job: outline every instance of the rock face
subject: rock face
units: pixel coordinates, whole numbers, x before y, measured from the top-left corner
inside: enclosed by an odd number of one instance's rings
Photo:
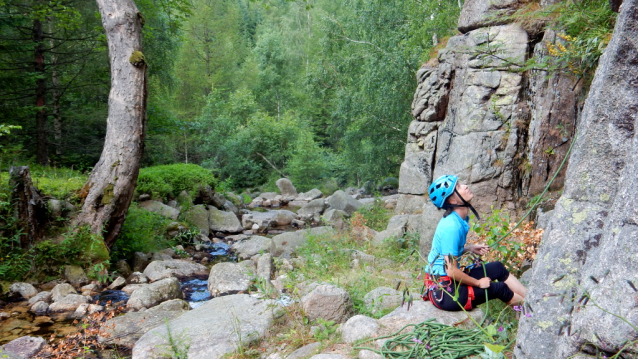
[[[466,0],[462,9],[458,23],[458,30],[463,33],[483,27],[503,24],[506,16],[513,14],[518,6],[523,1],[517,0]]]
[[[352,303],[349,295],[344,289],[328,284],[318,286],[308,294],[301,299],[302,306],[306,314],[311,320],[315,320],[319,318],[329,321],[333,321],[337,323],[345,322],[350,316],[353,310]]]
[[[525,3],[519,0],[466,0],[457,26],[463,34],[450,38],[445,49],[439,51],[437,58],[416,71],[417,85],[411,113],[415,120],[409,126],[404,160],[400,169],[398,201],[395,214],[422,214],[417,228],[421,236],[421,253],[428,253],[435,227],[442,214],[428,201],[427,190],[433,179],[445,174],[457,174],[461,182],[470,184],[475,197],[480,199],[473,203],[480,213],[490,212],[492,205],[510,212],[518,209],[520,197],[531,197],[541,192],[556,172],[573,139],[580,110],[583,87],[570,75],[535,70],[522,73],[513,71],[525,62],[528,53],[532,53],[540,63],[547,54],[547,42],[563,41],[552,31],[540,32],[535,29],[531,36],[508,16]],[[552,190],[563,188],[565,167],[552,184]],[[382,234],[381,238],[396,234],[397,229]],[[541,2],[541,6],[549,6],[551,2]]]
[[[139,338],[144,334],[150,330],[161,325],[164,325],[166,320],[172,320],[190,309],[189,304],[183,300],[179,299],[174,299],[162,303],[145,311],[139,312],[129,312],[124,315],[116,317],[107,321],[101,328],[98,339],[100,343],[105,344],[123,346],[128,348],[132,348]]]
[[[200,264],[184,260],[175,260],[171,259],[169,260],[160,260],[151,262],[146,268],[143,273],[149,280],[154,281],[170,277],[186,277],[200,275],[208,275],[208,268]]]
[[[188,351],[188,359],[217,359],[236,350],[238,342],[241,341],[241,345],[246,346],[264,337],[272,325],[277,309],[276,304],[270,300],[261,300],[253,298],[245,294],[239,294],[215,298],[169,322],[171,335],[184,343],[189,344]],[[149,359],[161,357],[169,352],[167,326],[163,325],[143,335],[133,348],[132,359]]]
[[[638,51],[634,42],[627,40],[638,38],[638,0],[627,0],[622,4],[612,39],[600,60],[582,116],[576,141],[567,171],[564,191],[542,240],[532,271],[527,301],[534,311],[531,317],[521,317],[515,351],[516,358],[560,357],[596,355],[596,348],[604,348],[606,353],[618,353],[626,342],[632,342],[638,335],[634,327],[624,321],[636,323],[638,316],[635,299],[635,288],[638,282],[636,242],[638,238],[635,198],[638,194],[638,144],[636,137],[638,98],[638,69],[636,62]],[[624,356],[633,357],[638,355],[635,345],[623,350]],[[588,304],[584,303],[583,295],[589,295]]]

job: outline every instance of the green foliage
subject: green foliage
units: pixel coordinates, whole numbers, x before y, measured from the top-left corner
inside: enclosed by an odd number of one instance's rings
[[[167,226],[172,222],[161,215],[139,208],[134,202],[128,210],[127,217],[123,225],[122,230],[112,248],[111,248],[113,260],[126,259],[130,257],[134,252],[155,252],[165,248],[171,247],[172,243],[165,236]]]
[[[501,210],[492,208],[492,214],[488,217],[484,218],[480,224],[478,221],[472,221],[472,230],[494,250],[500,253],[499,259],[512,273],[517,273],[521,270],[513,264],[518,262],[518,258],[525,250],[523,243],[509,237],[499,241],[509,231],[510,225],[510,220],[508,215]]]
[[[108,265],[109,253],[100,237],[91,233],[89,226],[85,226],[68,230],[63,236],[63,240],[58,243],[51,240],[44,240],[37,243],[32,247],[27,249],[20,248],[19,238],[18,234],[8,238],[0,236],[0,279],[9,281],[23,279],[28,276],[39,278],[58,275],[61,268],[65,265],[73,265],[84,266],[96,264]]]
[[[385,230],[389,220],[393,216],[393,211],[385,208],[383,202],[380,197],[376,197],[374,203],[374,204],[370,206],[364,206],[357,210],[356,212],[361,214],[363,217],[367,226],[377,231]]]
[[[171,198],[175,198],[182,191],[194,193],[202,186],[208,185],[215,189],[217,181],[211,171],[197,165],[191,164],[171,164],[144,168],[140,169],[136,191],[142,193],[152,194],[154,198],[160,198],[164,199]]]
[[[77,201],[77,193],[87,181],[88,176],[76,170],[65,168],[47,167],[35,165],[31,165],[30,168],[32,180],[35,186],[44,194],[57,199]]]
[[[318,318],[317,321],[319,328],[314,334],[315,339],[320,342],[326,341],[331,339],[336,333],[337,327],[334,321],[329,321],[322,318]]]
[[[584,1],[571,1],[559,2],[540,11],[527,12],[518,16],[519,18],[534,17],[541,17],[548,23],[548,27],[557,33],[557,38],[551,43],[546,44],[549,56],[538,63],[536,58],[531,58],[521,70],[540,68],[551,72],[560,71],[573,74],[579,79],[583,78],[590,81],[598,64],[599,59],[611,38],[617,14],[611,11],[608,0],[586,0]]]

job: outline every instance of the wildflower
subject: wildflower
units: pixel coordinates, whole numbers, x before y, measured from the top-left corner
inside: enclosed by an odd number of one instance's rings
[[[420,280],[421,276],[421,273],[419,273],[416,279],[419,280]]]
[[[521,312],[523,310],[522,306],[517,305],[513,307],[513,310],[519,312]]]
[[[423,342],[417,338],[415,337],[411,340],[418,344],[423,344]]]
[[[498,328],[499,333],[500,331],[501,333],[504,329],[502,325]]]
[[[525,316],[527,317],[531,317],[531,314],[530,313],[526,313]]]

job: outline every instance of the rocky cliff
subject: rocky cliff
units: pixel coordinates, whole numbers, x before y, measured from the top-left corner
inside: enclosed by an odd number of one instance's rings
[[[581,84],[572,76],[538,70],[520,71],[529,56],[536,56],[539,60],[548,54],[546,43],[556,41],[556,34],[535,25],[520,26],[503,16],[511,14],[522,4],[516,0],[468,0],[464,5],[458,24],[461,34],[448,39],[446,47],[439,52],[437,58],[422,67],[417,73],[417,87],[412,107],[413,120],[410,126],[404,161],[401,166],[399,192],[401,196],[397,208],[397,213],[421,213],[421,249],[426,251],[429,247],[433,232],[441,214],[427,200],[427,189],[432,180],[444,174],[457,174],[463,182],[471,184],[473,191],[480,200],[474,204],[481,213],[489,212],[492,206],[514,212],[524,204],[523,198],[528,198],[540,193],[557,170],[567,151],[573,137],[584,94]],[[553,183],[553,189],[563,188],[564,168]]]
[[[401,168],[398,212],[419,214],[422,252],[427,253],[433,232],[440,215],[428,201],[426,191],[433,178],[449,173],[458,174],[462,181],[471,184],[477,199],[475,206],[484,214],[492,205],[511,211],[521,209],[524,199],[540,193],[554,175],[575,138],[569,163],[558,175],[551,187],[564,189],[550,220],[533,266],[526,305],[531,316],[521,317],[515,353],[517,358],[584,358],[622,353],[621,357],[638,357],[638,252],[635,244],[638,239],[638,211],[634,201],[638,196],[638,144],[635,133],[638,109],[638,8],[638,0],[626,0],[619,8],[620,13],[613,36],[600,61],[588,95],[578,80],[565,74],[537,70],[519,71],[523,61],[531,56],[541,59],[547,55],[546,43],[560,41],[556,33],[529,24],[523,27],[506,19],[521,4],[515,0],[466,0],[458,25],[461,34],[450,38],[436,60],[422,67],[417,73],[417,87],[412,108],[414,120],[410,126],[404,164]],[[543,0],[540,7],[554,1]]]
[[[620,7],[620,12],[612,38],[599,63],[578,127],[578,134],[566,175],[564,190],[543,238],[532,272],[527,301],[534,311],[531,317],[523,317],[520,322],[516,350],[516,358],[568,358],[610,357],[622,351],[622,358],[638,358],[638,289],[638,208],[636,204],[638,193],[638,144],[635,131],[638,119],[638,28],[638,0],[625,0]]]

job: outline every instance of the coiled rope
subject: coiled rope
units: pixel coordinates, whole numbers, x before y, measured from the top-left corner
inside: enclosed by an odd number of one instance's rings
[[[433,318],[418,324],[408,324],[395,333],[387,336],[369,339],[358,343],[353,349],[373,351],[387,359],[456,358],[463,358],[484,353],[484,344],[487,340],[480,329],[462,329],[439,323]],[[381,349],[359,346],[362,344],[388,338],[384,343]],[[403,330],[413,326],[412,331],[400,335]]]

